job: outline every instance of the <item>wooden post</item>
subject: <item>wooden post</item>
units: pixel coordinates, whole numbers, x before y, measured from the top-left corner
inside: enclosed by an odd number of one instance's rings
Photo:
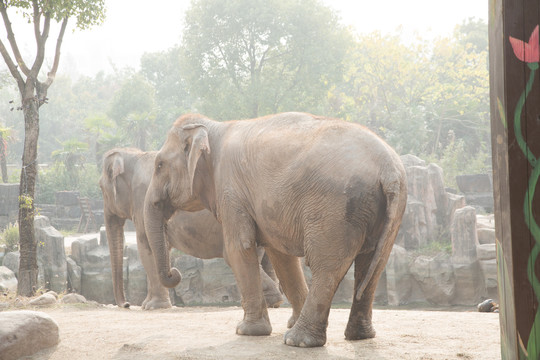
[[[540,186],[538,182],[540,175],[540,48],[538,33],[540,21],[540,2],[536,0],[490,0],[489,17],[491,113],[494,194],[500,304],[501,343],[502,359],[529,359],[540,360],[540,314],[538,307],[540,299]]]

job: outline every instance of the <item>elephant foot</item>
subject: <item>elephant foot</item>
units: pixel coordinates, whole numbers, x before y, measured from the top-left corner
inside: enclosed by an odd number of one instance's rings
[[[268,308],[278,308],[284,301],[284,299],[281,293],[277,292],[273,292],[269,293],[264,294],[266,302]]]
[[[118,307],[128,309],[130,308],[130,304],[129,302],[125,302],[123,303],[118,305]]]
[[[144,311],[145,310],[169,309],[173,306],[168,298],[166,299],[153,298],[149,300],[144,302],[143,303],[141,307]]]
[[[254,321],[250,321],[244,320],[239,323],[236,330],[236,334],[240,335],[257,336],[263,336],[270,335],[272,331],[271,325],[269,321],[263,317],[263,318]]]
[[[371,322],[366,321],[362,321],[354,324],[350,321],[349,321],[346,328],[345,333],[345,338],[348,340],[361,340],[365,339],[374,338],[376,334]]]
[[[300,347],[316,347],[323,346],[326,342],[326,331],[315,333],[311,333],[301,329],[297,326],[294,326],[284,334],[284,342],[286,345]]]

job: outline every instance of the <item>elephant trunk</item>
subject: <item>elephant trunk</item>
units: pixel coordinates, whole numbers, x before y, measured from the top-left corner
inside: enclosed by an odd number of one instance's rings
[[[165,239],[164,230],[165,217],[162,210],[155,205],[153,201],[149,200],[147,192],[147,198],[145,202],[144,216],[145,222],[145,228],[150,246],[162,285],[168,288],[173,288],[179,284],[181,280],[181,275],[178,269],[170,267],[169,253],[169,249]]]
[[[105,216],[105,221],[106,231],[110,255],[112,276],[113,290],[116,303],[119,307],[129,308],[130,304],[126,301],[124,292],[123,279],[123,256],[124,236],[123,227],[126,220],[107,213]]]

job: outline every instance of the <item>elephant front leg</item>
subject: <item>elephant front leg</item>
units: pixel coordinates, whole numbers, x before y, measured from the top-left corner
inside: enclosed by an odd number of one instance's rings
[[[225,252],[226,260],[230,265],[233,271],[242,299],[242,306],[244,310],[244,318],[237,326],[236,333],[240,335],[261,336],[268,335],[273,331],[269,320],[266,302],[264,298],[259,269],[260,267],[256,251],[254,226],[249,221],[237,221],[229,222],[224,221],[223,226],[225,242]],[[226,224],[234,224],[234,233]],[[243,230],[238,233],[238,229]]]
[[[168,289],[161,285],[154,260],[146,235],[140,233],[142,232],[137,231],[137,244],[140,258],[147,275],[147,295],[141,306],[143,310],[165,309],[173,307],[170,300]]]

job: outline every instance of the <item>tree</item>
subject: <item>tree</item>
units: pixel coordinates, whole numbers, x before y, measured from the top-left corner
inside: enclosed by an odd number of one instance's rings
[[[320,112],[324,106],[327,92],[333,84],[342,78],[342,62],[352,39],[348,30],[340,24],[336,15],[318,0],[233,0],[225,2],[218,0],[193,0],[186,16],[181,51],[181,67],[189,87],[190,94],[200,102],[194,105],[210,116],[222,119],[252,117],[287,110],[302,110]]]
[[[142,150],[146,150],[148,140],[155,115],[155,91],[153,86],[140,74],[133,74],[124,81],[120,89],[115,93],[108,112],[109,117],[114,120],[118,127],[123,129],[124,133],[128,138],[132,146],[138,147]]]
[[[34,234],[34,200],[37,169],[37,148],[39,133],[39,108],[47,102],[47,91],[54,80],[58,69],[62,42],[69,18],[75,18],[76,27],[82,30],[94,25],[101,23],[104,17],[104,0],[51,0],[47,1],[35,0],[0,0],[0,11],[6,31],[11,53],[7,49],[3,41],[0,41],[0,52],[8,68],[18,87],[25,126],[25,132],[20,181],[19,212],[18,216],[20,239],[20,259],[18,283],[18,295],[30,296],[34,294],[37,283],[38,268],[37,263],[37,246]],[[30,67],[26,63],[25,58],[19,48],[9,16],[8,9],[14,9],[17,15],[21,15],[33,26],[36,48],[34,60]],[[46,45],[51,27],[51,21],[60,24],[52,66],[43,81],[38,78],[45,59]]]

